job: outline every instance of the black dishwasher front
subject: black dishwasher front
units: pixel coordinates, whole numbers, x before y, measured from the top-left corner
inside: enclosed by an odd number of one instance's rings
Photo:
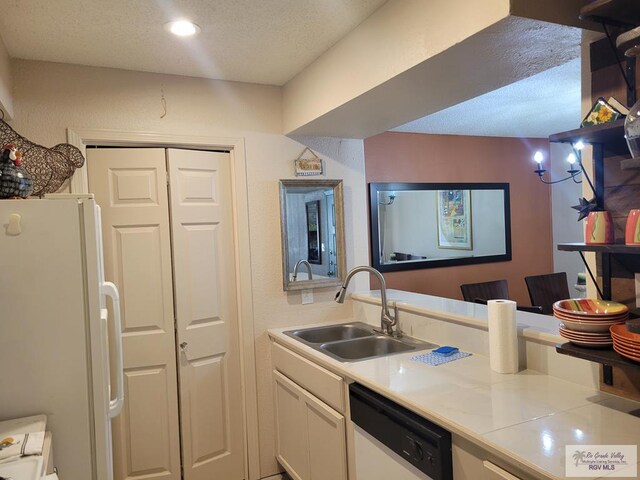
[[[349,387],[351,420],[360,428],[433,480],[453,480],[451,435],[448,431],[388,399],[357,383],[352,383]]]

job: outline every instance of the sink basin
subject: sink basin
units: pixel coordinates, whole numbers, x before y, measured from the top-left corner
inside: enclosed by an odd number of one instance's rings
[[[333,325],[286,331],[285,334],[337,360],[344,362],[351,362],[375,358],[407,352],[436,348],[437,345],[425,342],[409,337],[394,338],[376,333],[371,325],[359,322]]]
[[[322,349],[346,360],[353,360],[409,351],[415,347],[391,338],[380,336],[374,337],[362,338],[357,341],[330,343],[321,345]]]
[[[321,344],[338,341],[365,337],[374,336],[376,332],[373,332],[372,327],[364,323],[356,322],[356,323],[333,325],[285,332],[285,334],[296,338],[310,344]]]

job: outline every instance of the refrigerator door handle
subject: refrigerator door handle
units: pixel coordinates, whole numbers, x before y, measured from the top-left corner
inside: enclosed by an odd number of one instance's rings
[[[115,398],[109,400],[109,408],[108,412],[109,418],[116,418],[120,413],[124,403],[124,383],[123,360],[122,335],[121,321],[120,298],[117,287],[112,282],[102,282],[102,293],[111,298],[113,310],[114,324],[114,329],[116,356],[115,360],[116,372],[116,393]]]

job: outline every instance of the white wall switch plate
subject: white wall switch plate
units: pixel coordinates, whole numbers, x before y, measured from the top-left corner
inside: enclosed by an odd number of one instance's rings
[[[640,273],[636,273],[635,276],[635,287],[636,303],[636,307],[640,308]]]
[[[313,290],[311,289],[306,289],[301,291],[302,302],[303,306],[305,304],[313,304],[314,300],[313,295]]]

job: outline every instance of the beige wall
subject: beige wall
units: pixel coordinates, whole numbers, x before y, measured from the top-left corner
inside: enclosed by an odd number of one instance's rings
[[[20,133],[41,144],[50,145],[66,141],[66,128],[110,129],[224,137],[244,137],[246,152],[254,315],[255,344],[259,417],[261,477],[278,472],[274,452],[270,364],[266,328],[350,318],[352,312],[351,305],[339,305],[333,302],[334,288],[316,290],[314,305],[301,305],[301,294],[282,292],[282,283],[278,180],[292,177],[292,161],[301,151],[304,145],[282,135],[281,94],[280,88],[101,68],[15,60],[13,67],[17,79],[14,95],[15,120],[10,123]],[[348,266],[368,263],[367,214],[362,141],[333,139],[305,138],[303,140],[326,160],[326,178],[344,178],[347,257]],[[167,101],[167,115],[162,120],[161,89]],[[368,278],[357,278],[356,288],[368,288]]]
[[[13,83],[11,61],[5,45],[0,36],[0,107],[5,113],[5,119],[9,119],[13,117],[13,106],[12,91]]]

